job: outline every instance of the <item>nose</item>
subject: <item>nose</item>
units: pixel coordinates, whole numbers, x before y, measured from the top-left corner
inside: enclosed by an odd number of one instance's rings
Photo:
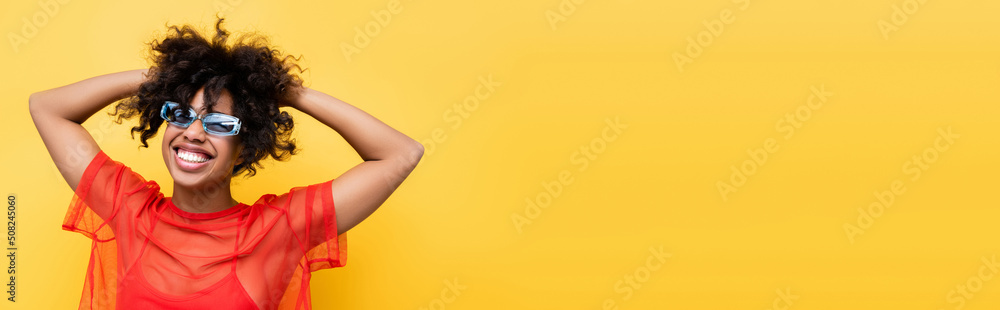
[[[198,119],[193,122],[184,130],[183,134],[188,140],[195,141],[204,142],[207,134],[204,130],[201,119]]]

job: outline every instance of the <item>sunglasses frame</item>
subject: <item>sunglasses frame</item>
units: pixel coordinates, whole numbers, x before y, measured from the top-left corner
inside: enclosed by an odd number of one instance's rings
[[[181,122],[171,121],[167,116],[168,109],[172,106],[179,108],[181,104],[167,100],[162,106],[160,116],[163,120],[171,124],[184,128],[188,128],[196,120],[201,120],[204,131],[207,133],[219,136],[229,136],[236,135],[239,133],[241,126],[241,120],[234,116],[221,113],[216,113],[198,114],[193,108],[189,108],[189,116],[193,115],[192,120],[186,124]],[[221,132],[210,130],[208,129],[208,125],[205,119],[211,117],[221,117],[225,119],[230,119],[235,121],[234,129],[229,132]]]

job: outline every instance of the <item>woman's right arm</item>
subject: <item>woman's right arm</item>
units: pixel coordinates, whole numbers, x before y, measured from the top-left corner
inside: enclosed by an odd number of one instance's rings
[[[113,102],[134,95],[145,78],[148,69],[141,69],[98,76],[64,86],[31,94],[29,98],[29,110],[34,123],[49,153],[58,169],[70,187],[75,190],[87,166],[100,150],[95,140],[81,124],[91,116]]]

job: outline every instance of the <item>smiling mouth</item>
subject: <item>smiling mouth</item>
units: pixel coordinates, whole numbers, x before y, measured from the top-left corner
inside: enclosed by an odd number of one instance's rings
[[[184,162],[194,164],[199,164],[204,163],[212,159],[212,157],[206,154],[197,152],[192,152],[179,147],[174,147],[175,155],[176,153],[177,158]]]

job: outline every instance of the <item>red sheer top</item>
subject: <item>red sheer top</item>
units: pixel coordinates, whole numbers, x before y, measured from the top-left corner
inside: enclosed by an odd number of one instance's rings
[[[92,250],[79,309],[179,309],[311,309],[309,282],[312,271],[345,266],[346,260],[346,234],[337,235],[336,217],[329,181],[304,187],[296,187],[281,195],[265,194],[251,205],[241,204],[225,210],[211,213],[190,213],[177,208],[161,193],[157,182],[147,181],[124,165],[111,159],[103,152],[99,152],[87,167],[76,190],[63,224],[63,230],[79,232],[92,239]]]

